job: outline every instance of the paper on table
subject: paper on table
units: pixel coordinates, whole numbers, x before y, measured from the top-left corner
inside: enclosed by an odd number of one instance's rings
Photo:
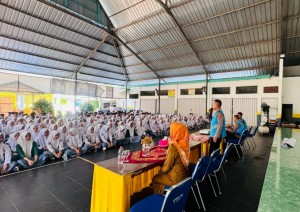
[[[296,139],[294,138],[284,138],[282,144],[282,146],[291,147],[295,147],[296,143]]]

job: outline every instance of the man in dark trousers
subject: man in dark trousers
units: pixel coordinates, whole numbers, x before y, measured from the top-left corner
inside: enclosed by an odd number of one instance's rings
[[[212,117],[212,118],[210,126],[210,136],[209,140],[210,144],[209,153],[210,154],[215,150],[219,148],[221,143],[222,139],[226,137],[226,133],[225,118],[223,111],[221,109],[222,104],[221,100],[216,99],[213,103],[213,107],[212,107],[215,112]]]

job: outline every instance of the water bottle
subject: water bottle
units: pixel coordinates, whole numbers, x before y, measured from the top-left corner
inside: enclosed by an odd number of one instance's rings
[[[122,155],[123,151],[123,147],[121,145],[118,152],[118,164],[123,164]]]

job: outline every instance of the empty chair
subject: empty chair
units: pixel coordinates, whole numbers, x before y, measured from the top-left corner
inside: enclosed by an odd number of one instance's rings
[[[256,148],[256,144],[254,138],[255,134],[256,135],[258,129],[258,125],[253,132],[252,134],[250,130],[247,137],[249,139],[254,146],[253,148]]]
[[[221,192],[217,176],[217,172],[222,171],[226,184],[227,184],[227,181],[225,173],[223,167],[223,165],[226,161],[228,157],[228,156],[233,144],[228,144],[226,148],[222,157],[217,160],[214,160],[209,168],[208,172],[210,172],[209,175],[215,177],[219,191],[219,194],[221,194]]]
[[[166,196],[158,194],[152,195],[142,200],[131,207],[130,212],[159,212],[157,211],[166,212],[181,212],[185,210],[186,204],[188,199],[189,193],[192,184],[192,180],[189,176],[189,178],[187,178],[175,185],[170,187],[171,188],[167,190]]]
[[[207,169],[206,174],[208,177],[212,187],[215,197],[217,197],[217,195],[214,188],[211,178],[210,174],[212,174],[214,170],[216,170],[218,166],[220,158],[220,149],[216,149],[218,150],[213,151],[210,157],[210,161],[208,166]]]
[[[251,148],[248,142],[247,143],[248,139],[247,140],[248,136],[250,133],[252,129],[252,126],[248,127],[247,131],[248,129],[248,133],[246,137],[245,143],[247,144],[248,148],[249,151]]]
[[[197,163],[193,171],[192,176],[192,192],[194,196],[199,209],[200,211],[200,205],[195,191],[194,190],[193,186],[196,185],[198,193],[198,194],[200,197],[201,203],[203,207],[204,211],[206,211],[206,210],[202,197],[199,187],[198,182],[203,182],[203,181],[205,178],[207,170],[208,167],[210,162],[210,158],[206,156],[202,156]]]
[[[240,137],[240,138],[235,139],[231,139],[231,138],[227,140],[227,143],[232,144],[233,144],[236,150],[237,154],[239,158],[240,159],[241,159],[240,155],[238,151],[237,146],[241,146],[240,147],[242,151],[243,154],[244,152],[244,143],[248,134],[248,130],[244,130]]]

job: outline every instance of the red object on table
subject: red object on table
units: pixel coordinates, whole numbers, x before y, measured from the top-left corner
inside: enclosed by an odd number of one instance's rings
[[[128,159],[128,162],[125,163],[153,163],[163,161],[166,159],[167,149],[168,148],[158,146],[154,146],[148,153],[145,157],[142,153],[142,151],[137,151],[130,154],[127,159]]]

